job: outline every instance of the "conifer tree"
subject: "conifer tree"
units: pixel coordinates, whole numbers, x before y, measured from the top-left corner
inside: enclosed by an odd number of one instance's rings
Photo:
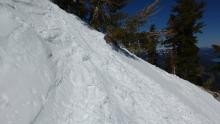
[[[148,5],[143,9],[135,15],[133,16],[128,17],[125,13],[121,12],[120,10],[128,4],[129,0],[52,0],[52,1],[60,6],[60,7],[68,12],[76,14],[78,16],[85,21],[92,27],[101,32],[106,33],[106,37],[105,38],[108,43],[118,44],[119,42],[129,50],[134,53],[136,53],[142,49],[146,49],[144,48],[140,48],[141,45],[141,47],[148,42],[148,34],[145,32],[139,32],[139,28],[143,25],[155,9],[159,3],[160,0],[154,0],[153,4]]]
[[[121,18],[123,14],[124,13],[119,12],[120,8],[121,9],[127,4],[128,0],[91,0],[90,5],[90,15],[89,24],[96,29],[100,31],[105,33],[111,27],[120,26],[118,25],[117,25]]]
[[[215,52],[219,54],[219,60],[220,58],[220,46],[218,45],[213,45],[213,47],[215,51]],[[214,71],[220,73],[220,61],[218,61],[216,65],[214,67]]]
[[[157,65],[157,45],[159,41],[159,37],[156,33],[156,29],[155,25],[151,25],[149,33],[147,34],[148,36],[147,50],[148,56],[148,62],[154,65]]]
[[[199,48],[196,46],[197,40],[196,34],[201,32],[201,30],[204,25],[200,20],[202,19],[205,5],[204,2],[199,2],[196,0],[177,0],[177,4],[173,7],[171,16],[170,17],[168,25],[168,32],[167,39],[165,42],[165,46],[167,46],[170,50],[170,54],[169,59],[171,59],[169,62],[171,69],[170,69],[172,73],[176,73],[177,75],[198,85],[202,85],[201,76],[201,70],[198,55],[197,56]]]
[[[128,4],[128,0],[51,0],[55,3],[61,8],[70,13],[72,13],[78,16],[85,21],[92,27],[101,32],[106,33],[107,31],[108,30],[113,27],[117,27],[119,25],[119,21],[123,18],[125,14],[119,11],[121,9]]]
[[[146,22],[150,15],[154,12],[158,5],[160,1],[161,0],[155,0],[149,5],[147,5],[140,11],[133,16],[130,16],[125,19],[123,25],[120,27],[115,28],[113,32],[112,30],[112,38],[117,41],[125,47],[130,51],[136,54],[138,52],[140,52],[140,49],[146,50],[146,45],[143,44],[146,44],[148,41],[148,34],[145,32],[140,32],[139,30]],[[139,48],[142,47],[144,48]]]

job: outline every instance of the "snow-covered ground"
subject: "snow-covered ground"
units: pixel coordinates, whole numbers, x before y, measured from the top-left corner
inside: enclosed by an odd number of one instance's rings
[[[207,93],[192,84],[177,77],[169,74],[156,67],[149,64],[138,58],[130,58],[113,50],[107,45],[103,39],[104,35],[96,31],[91,29],[76,17],[65,12],[47,0],[0,0],[0,124],[220,124],[220,103]]]

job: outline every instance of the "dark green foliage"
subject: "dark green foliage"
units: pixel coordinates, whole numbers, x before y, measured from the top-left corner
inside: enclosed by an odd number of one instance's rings
[[[55,3],[61,8],[65,10],[70,13],[72,13],[78,16],[85,21],[91,26],[97,30],[106,33],[109,28],[113,28],[114,27],[119,26],[119,21],[122,20],[125,15],[118,11],[121,9],[126,5],[128,0],[51,0]]]
[[[112,28],[118,26],[119,22],[124,16],[124,14],[118,11],[121,9],[126,5],[128,0],[91,0],[89,4],[90,4],[90,18],[88,19],[88,23],[93,27],[98,30],[103,32],[107,32],[107,30],[111,30],[108,28]]]
[[[60,7],[68,12],[75,14],[88,23],[93,28],[106,34],[105,38],[108,43],[112,44],[119,44],[125,47],[130,51],[134,53],[147,52],[149,53],[149,62],[156,65],[156,45],[157,36],[152,35],[147,32],[139,32],[139,28],[144,25],[147,20],[149,16],[156,8],[160,0],[156,0],[151,4],[143,9],[139,12],[133,16],[128,17],[126,14],[119,11],[125,6],[126,6],[129,0],[74,0],[53,0],[53,2],[60,6]],[[152,27],[150,32],[154,32],[154,27]]]
[[[153,3],[148,6],[147,6],[141,11],[136,14],[136,15],[128,17],[125,19],[123,25],[119,27],[114,28],[114,29],[111,34],[113,39],[114,39],[124,46],[130,51],[136,54],[137,53],[145,51],[147,51],[148,47],[147,46],[149,39],[149,34],[146,32],[141,32],[140,33],[139,28],[145,24],[148,18],[153,12],[156,8],[159,3],[159,0],[155,0]]]
[[[203,86],[206,90],[207,89],[211,90],[213,86],[215,79],[214,75],[212,74],[210,74],[208,80],[204,82]]]
[[[190,81],[198,85],[202,85],[201,76],[202,72],[201,71],[201,67],[199,62],[198,53],[198,47],[196,46],[197,40],[196,33],[200,33],[202,28],[205,25],[200,21],[203,16],[203,13],[205,5],[204,2],[198,2],[195,0],[178,0],[176,5],[173,7],[172,14],[170,17],[167,30],[168,30],[167,39],[165,42],[165,46],[169,48],[169,51],[170,55],[168,59],[170,59],[168,63],[171,64],[166,67],[171,67],[170,71],[185,79]]]
[[[147,52],[148,54],[148,62],[152,64],[157,65],[157,45],[159,42],[159,37],[156,33],[155,35],[156,29],[155,25],[151,25],[150,30],[148,36]]]
[[[213,67],[213,71],[217,73],[220,73],[220,61],[218,61],[216,65]],[[220,58],[220,46],[218,45],[213,45],[213,47],[215,51],[215,52],[219,54],[219,60]]]
[[[147,32],[139,32],[139,28],[145,23],[148,17],[155,9],[159,2],[159,0],[156,0],[151,4],[143,9],[139,12],[133,16],[128,16],[120,10],[127,5],[129,0],[50,0],[55,3],[61,8],[70,13],[72,13],[80,17],[84,21],[88,23],[88,25],[97,30],[106,34],[105,38],[106,42],[112,45],[117,47],[122,46],[126,48],[130,51],[136,54],[144,51],[149,53],[149,60],[152,64],[156,64],[156,51],[155,40],[156,40],[154,36],[150,36]],[[151,31],[156,30],[152,27]],[[148,47],[148,43],[150,43],[149,45]]]
[[[216,84],[219,84],[220,70],[220,61],[218,61],[217,59],[217,63],[211,66],[211,68],[210,68],[208,73],[209,79],[205,82],[204,87],[210,90],[216,90]],[[218,60],[219,59],[220,60],[220,46],[218,45],[214,45],[212,46],[215,51],[219,56]]]

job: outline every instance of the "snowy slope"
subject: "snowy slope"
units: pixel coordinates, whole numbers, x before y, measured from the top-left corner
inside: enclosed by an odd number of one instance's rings
[[[66,13],[47,0],[0,0],[0,103],[0,124],[220,124],[220,103],[215,100],[212,96],[188,82],[167,73],[137,58],[136,59],[130,58],[113,50],[107,45],[103,39],[104,35],[89,28],[75,16]]]

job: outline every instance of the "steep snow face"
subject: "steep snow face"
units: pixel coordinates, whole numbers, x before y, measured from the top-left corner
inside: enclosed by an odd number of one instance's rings
[[[46,0],[1,0],[0,3],[0,102],[0,123],[3,124],[219,124],[220,120],[220,104],[210,95],[192,84],[177,77],[169,74],[137,58],[130,58],[113,50],[107,45],[103,39],[104,35],[96,31],[91,29],[76,17],[66,13],[50,2]]]

